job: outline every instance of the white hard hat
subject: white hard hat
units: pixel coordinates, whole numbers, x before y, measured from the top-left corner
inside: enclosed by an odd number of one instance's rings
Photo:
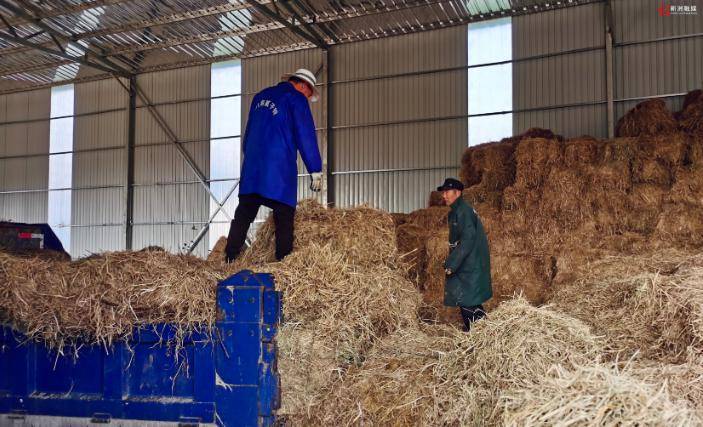
[[[293,77],[297,78],[309,84],[313,92],[312,96],[310,98],[311,102],[317,102],[319,99],[319,93],[316,87],[316,77],[311,71],[301,68],[292,73],[283,74],[281,78],[282,81],[286,81]]]

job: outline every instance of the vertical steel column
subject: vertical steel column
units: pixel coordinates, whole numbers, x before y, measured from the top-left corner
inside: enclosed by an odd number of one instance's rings
[[[608,138],[615,138],[615,121],[614,98],[614,77],[613,54],[613,18],[611,1],[609,0],[605,2],[605,31],[606,79],[607,118],[608,134]]]
[[[129,78],[129,100],[128,123],[128,137],[126,151],[126,162],[127,166],[126,187],[125,239],[125,250],[133,250],[133,233],[134,211],[134,173],[136,130],[136,101],[137,97],[136,88],[136,75]]]
[[[327,165],[326,169],[327,199],[327,206],[336,206],[335,189],[335,184],[333,172],[335,171],[335,157],[333,127],[334,122],[333,107],[334,100],[333,93],[333,61],[332,48],[329,47],[323,51],[323,55],[326,77],[325,76],[326,86],[326,140],[327,144],[326,151],[326,161]]]

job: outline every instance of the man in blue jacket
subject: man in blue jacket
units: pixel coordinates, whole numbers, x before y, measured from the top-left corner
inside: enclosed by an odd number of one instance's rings
[[[278,85],[264,89],[255,96],[251,105],[242,148],[244,158],[239,187],[239,203],[232,221],[225,250],[225,261],[232,262],[239,254],[244,244],[248,230],[262,205],[272,208],[275,227],[276,258],[280,261],[292,251],[294,238],[294,219],[297,200],[297,151],[311,176],[310,190],[317,192],[321,190],[322,180],[322,165],[313,118],[308,101],[316,102],[320,97],[315,87],[316,79],[313,73],[306,69],[300,69],[292,74],[286,74]]]

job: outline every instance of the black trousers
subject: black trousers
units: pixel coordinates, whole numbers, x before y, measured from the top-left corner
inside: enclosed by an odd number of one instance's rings
[[[475,322],[486,316],[486,314],[482,305],[466,307],[461,306],[460,309],[461,315],[464,322],[466,331],[469,331],[471,327],[471,323]]]
[[[293,250],[295,208],[280,202],[263,197],[257,194],[239,195],[239,203],[235,212],[234,218],[231,222],[225,253],[225,262],[232,262],[240,253],[244,245],[249,228],[255,219],[259,209],[262,205],[272,209],[275,227],[276,258],[280,261]]]

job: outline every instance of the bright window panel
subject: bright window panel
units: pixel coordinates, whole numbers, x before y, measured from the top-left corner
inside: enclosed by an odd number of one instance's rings
[[[210,182],[210,189],[221,202],[235,183],[240,174],[241,154],[240,138],[241,130],[241,96],[230,95],[240,95],[242,86],[241,65],[240,61],[230,61],[213,64],[211,68],[211,96],[216,99],[211,99],[211,119],[210,164],[210,180],[225,180]],[[219,238],[227,235],[229,228],[229,220],[221,210],[216,216],[209,230],[209,249],[211,250]],[[232,217],[236,208],[238,199],[238,190],[234,189],[223,209]],[[214,213],[217,207],[216,203],[210,199],[210,216]]]
[[[468,115],[485,114],[491,115],[476,117],[469,117],[468,121],[469,135],[468,146],[499,140],[513,135],[513,113],[503,113],[512,110],[513,91],[512,86],[512,63],[468,68]],[[468,66],[487,64],[512,60],[512,31],[510,18],[502,18],[468,25]]]
[[[48,188],[56,191],[48,191],[48,222],[60,240],[66,251],[70,252],[71,234],[71,210],[72,162],[73,156],[70,152],[73,148],[73,117],[65,117],[74,115],[74,85],[52,87],[51,98],[50,146],[50,153],[63,153],[49,155],[49,177]]]
[[[469,118],[469,139],[470,145],[474,145],[494,141],[498,141],[506,137],[512,136],[513,130],[512,117],[512,113],[499,115],[476,117]]]

